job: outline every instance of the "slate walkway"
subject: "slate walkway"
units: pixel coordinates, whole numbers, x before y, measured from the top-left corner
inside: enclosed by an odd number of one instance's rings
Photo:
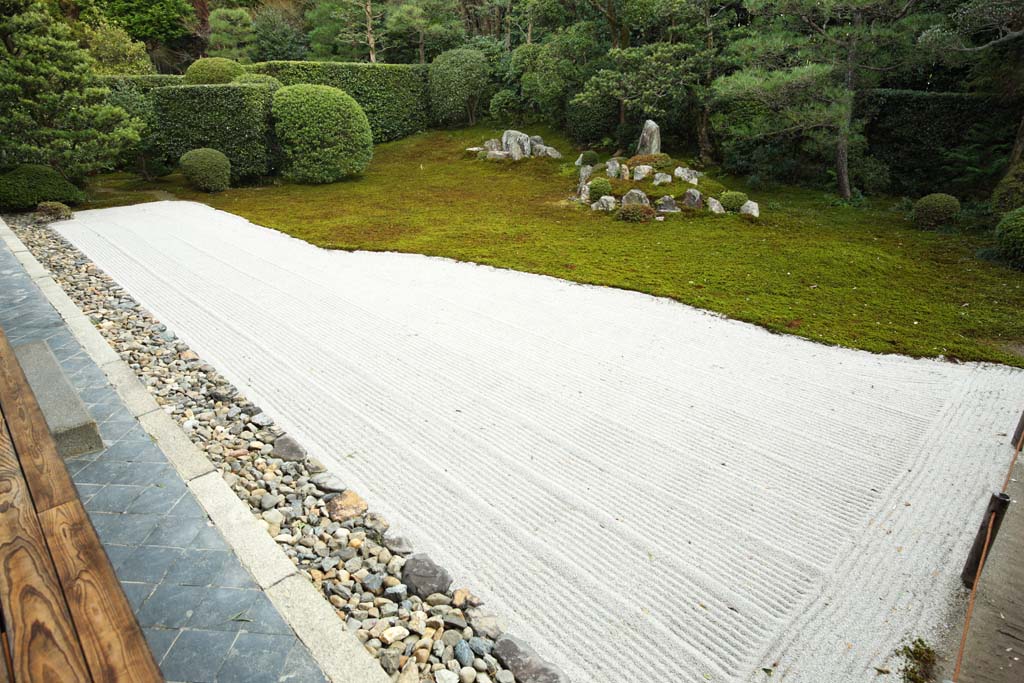
[[[106,449],[98,453],[66,460],[67,467],[167,681],[206,683],[279,683],[319,683],[326,680],[307,650],[228,547],[166,457],[124,405],[100,369],[85,352],[7,246],[0,242],[0,322],[12,345],[45,339],[99,426]]]

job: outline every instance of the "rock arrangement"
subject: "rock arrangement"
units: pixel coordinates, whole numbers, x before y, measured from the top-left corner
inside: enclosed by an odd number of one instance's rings
[[[470,147],[466,149],[467,152],[476,154],[480,157],[490,160],[512,160],[517,161],[524,158],[537,157],[543,157],[555,159],[562,159],[562,154],[555,148],[545,144],[541,136],[531,136],[517,130],[505,130],[502,135],[501,139],[490,139],[484,142],[482,147]]]
[[[636,150],[636,155],[642,155],[657,154],[661,152],[661,147],[660,128],[656,122],[648,119],[644,122],[638,142]]]
[[[195,445],[208,456],[228,484],[262,522],[282,550],[315,585],[394,682],[401,683],[569,683],[560,669],[540,659],[526,644],[505,633],[500,618],[482,609],[480,600],[464,588],[453,588],[450,574],[425,555],[415,553],[406,539],[388,534],[389,524],[356,493],[306,453],[302,446],[163,325],[77,249],[48,227],[32,223],[29,216],[18,216],[9,221],[21,239],[136,374],[167,413],[173,416]]]

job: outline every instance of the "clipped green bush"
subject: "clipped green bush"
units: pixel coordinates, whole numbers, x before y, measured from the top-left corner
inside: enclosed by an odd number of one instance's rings
[[[593,166],[598,163],[599,157],[596,151],[590,150],[586,150],[581,154],[580,161],[581,165],[586,165]]]
[[[275,77],[265,74],[246,72],[234,78],[231,82],[233,84],[247,84],[266,85],[272,93],[284,86],[283,83]]]
[[[187,151],[198,148],[208,147],[220,150],[230,160],[233,182],[246,178],[253,178],[268,174],[271,166],[270,141],[270,90],[265,86],[246,84],[222,84],[218,85],[177,86],[156,88],[150,92],[156,119],[155,130],[159,131],[160,146],[166,159],[177,160]]]
[[[83,192],[65,179],[51,167],[37,164],[27,164],[19,166],[0,177],[0,209],[14,211],[26,211],[34,209],[42,202],[61,202],[67,204],[76,204],[86,200]]]
[[[206,192],[220,192],[230,187],[231,171],[230,162],[226,156],[218,150],[210,148],[198,148],[187,152],[180,157],[179,166],[183,174],[192,186]]]
[[[940,193],[932,193],[921,198],[914,204],[913,221],[916,227],[923,229],[935,229],[953,224],[959,215],[961,208],[959,200],[951,195]]]
[[[601,177],[597,177],[590,181],[589,186],[590,192],[590,196],[595,200],[600,197],[608,195],[612,195],[612,185],[609,179]]]
[[[734,212],[738,212],[742,206],[749,200],[745,193],[736,191],[723,191],[719,199],[722,205],[727,211]]]
[[[372,134],[367,116],[355,100],[343,91],[329,86],[304,84],[283,87],[274,94],[272,107],[276,133],[284,156],[284,177],[300,183],[328,183],[362,172],[372,159],[373,149]]]
[[[610,101],[597,103],[585,102],[578,102],[571,100],[566,107],[566,132],[571,139],[580,143],[597,143],[614,136],[618,120],[618,107],[616,101]]]
[[[189,66],[184,75],[184,83],[188,85],[213,84],[224,84],[229,83],[244,72],[244,67],[234,60],[221,57],[199,58]]]
[[[250,72],[271,75],[287,86],[304,83],[332,86],[343,90],[359,103],[369,119],[375,143],[398,139],[426,129],[430,126],[430,101],[427,65],[290,61],[270,61],[248,66]]]
[[[996,186],[992,194],[992,205],[994,210],[999,213],[1004,213],[1015,209],[1024,206],[1024,161],[1011,168]]]
[[[637,223],[649,222],[656,216],[656,212],[654,208],[650,206],[641,204],[631,204],[621,207],[617,212],[615,218],[621,221]]]
[[[710,178],[704,176],[699,179],[697,187],[703,195],[717,197],[727,190],[725,186],[719,182]],[[688,183],[684,182],[682,192],[693,186]]]
[[[489,86],[490,68],[486,55],[479,50],[467,49],[453,49],[438,55],[430,66],[429,78],[431,106],[435,120],[441,124],[475,124],[481,95],[485,94]]]
[[[143,74],[139,75],[119,74],[97,76],[98,85],[112,89],[116,89],[125,86],[131,86],[143,92],[147,92],[155,88],[176,85],[182,85],[184,81],[184,76],[176,74]]]
[[[35,216],[37,220],[47,222],[70,219],[73,215],[72,211],[66,204],[55,201],[45,201],[39,203],[35,211]]]
[[[997,225],[995,233],[999,250],[1002,255],[1018,266],[1024,267],[1024,205],[1005,214]]]

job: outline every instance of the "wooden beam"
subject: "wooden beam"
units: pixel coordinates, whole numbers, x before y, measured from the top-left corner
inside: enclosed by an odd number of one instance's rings
[[[62,584],[70,612],[85,654],[93,679],[107,683],[156,683],[164,680],[97,535],[79,499],[40,513],[39,518]]]

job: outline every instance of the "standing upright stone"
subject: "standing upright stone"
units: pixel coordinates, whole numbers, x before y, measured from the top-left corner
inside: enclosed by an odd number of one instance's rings
[[[640,155],[657,154],[661,152],[660,128],[654,121],[649,119],[644,122],[640,137],[637,145],[636,154]]]
[[[605,168],[607,177],[617,179],[619,176],[621,164],[617,159],[611,158],[606,164],[606,168]]]
[[[503,151],[508,152],[513,160],[519,160],[526,157],[530,157],[532,153],[532,142],[529,136],[519,131],[513,130],[506,130],[503,134],[501,140]]]

